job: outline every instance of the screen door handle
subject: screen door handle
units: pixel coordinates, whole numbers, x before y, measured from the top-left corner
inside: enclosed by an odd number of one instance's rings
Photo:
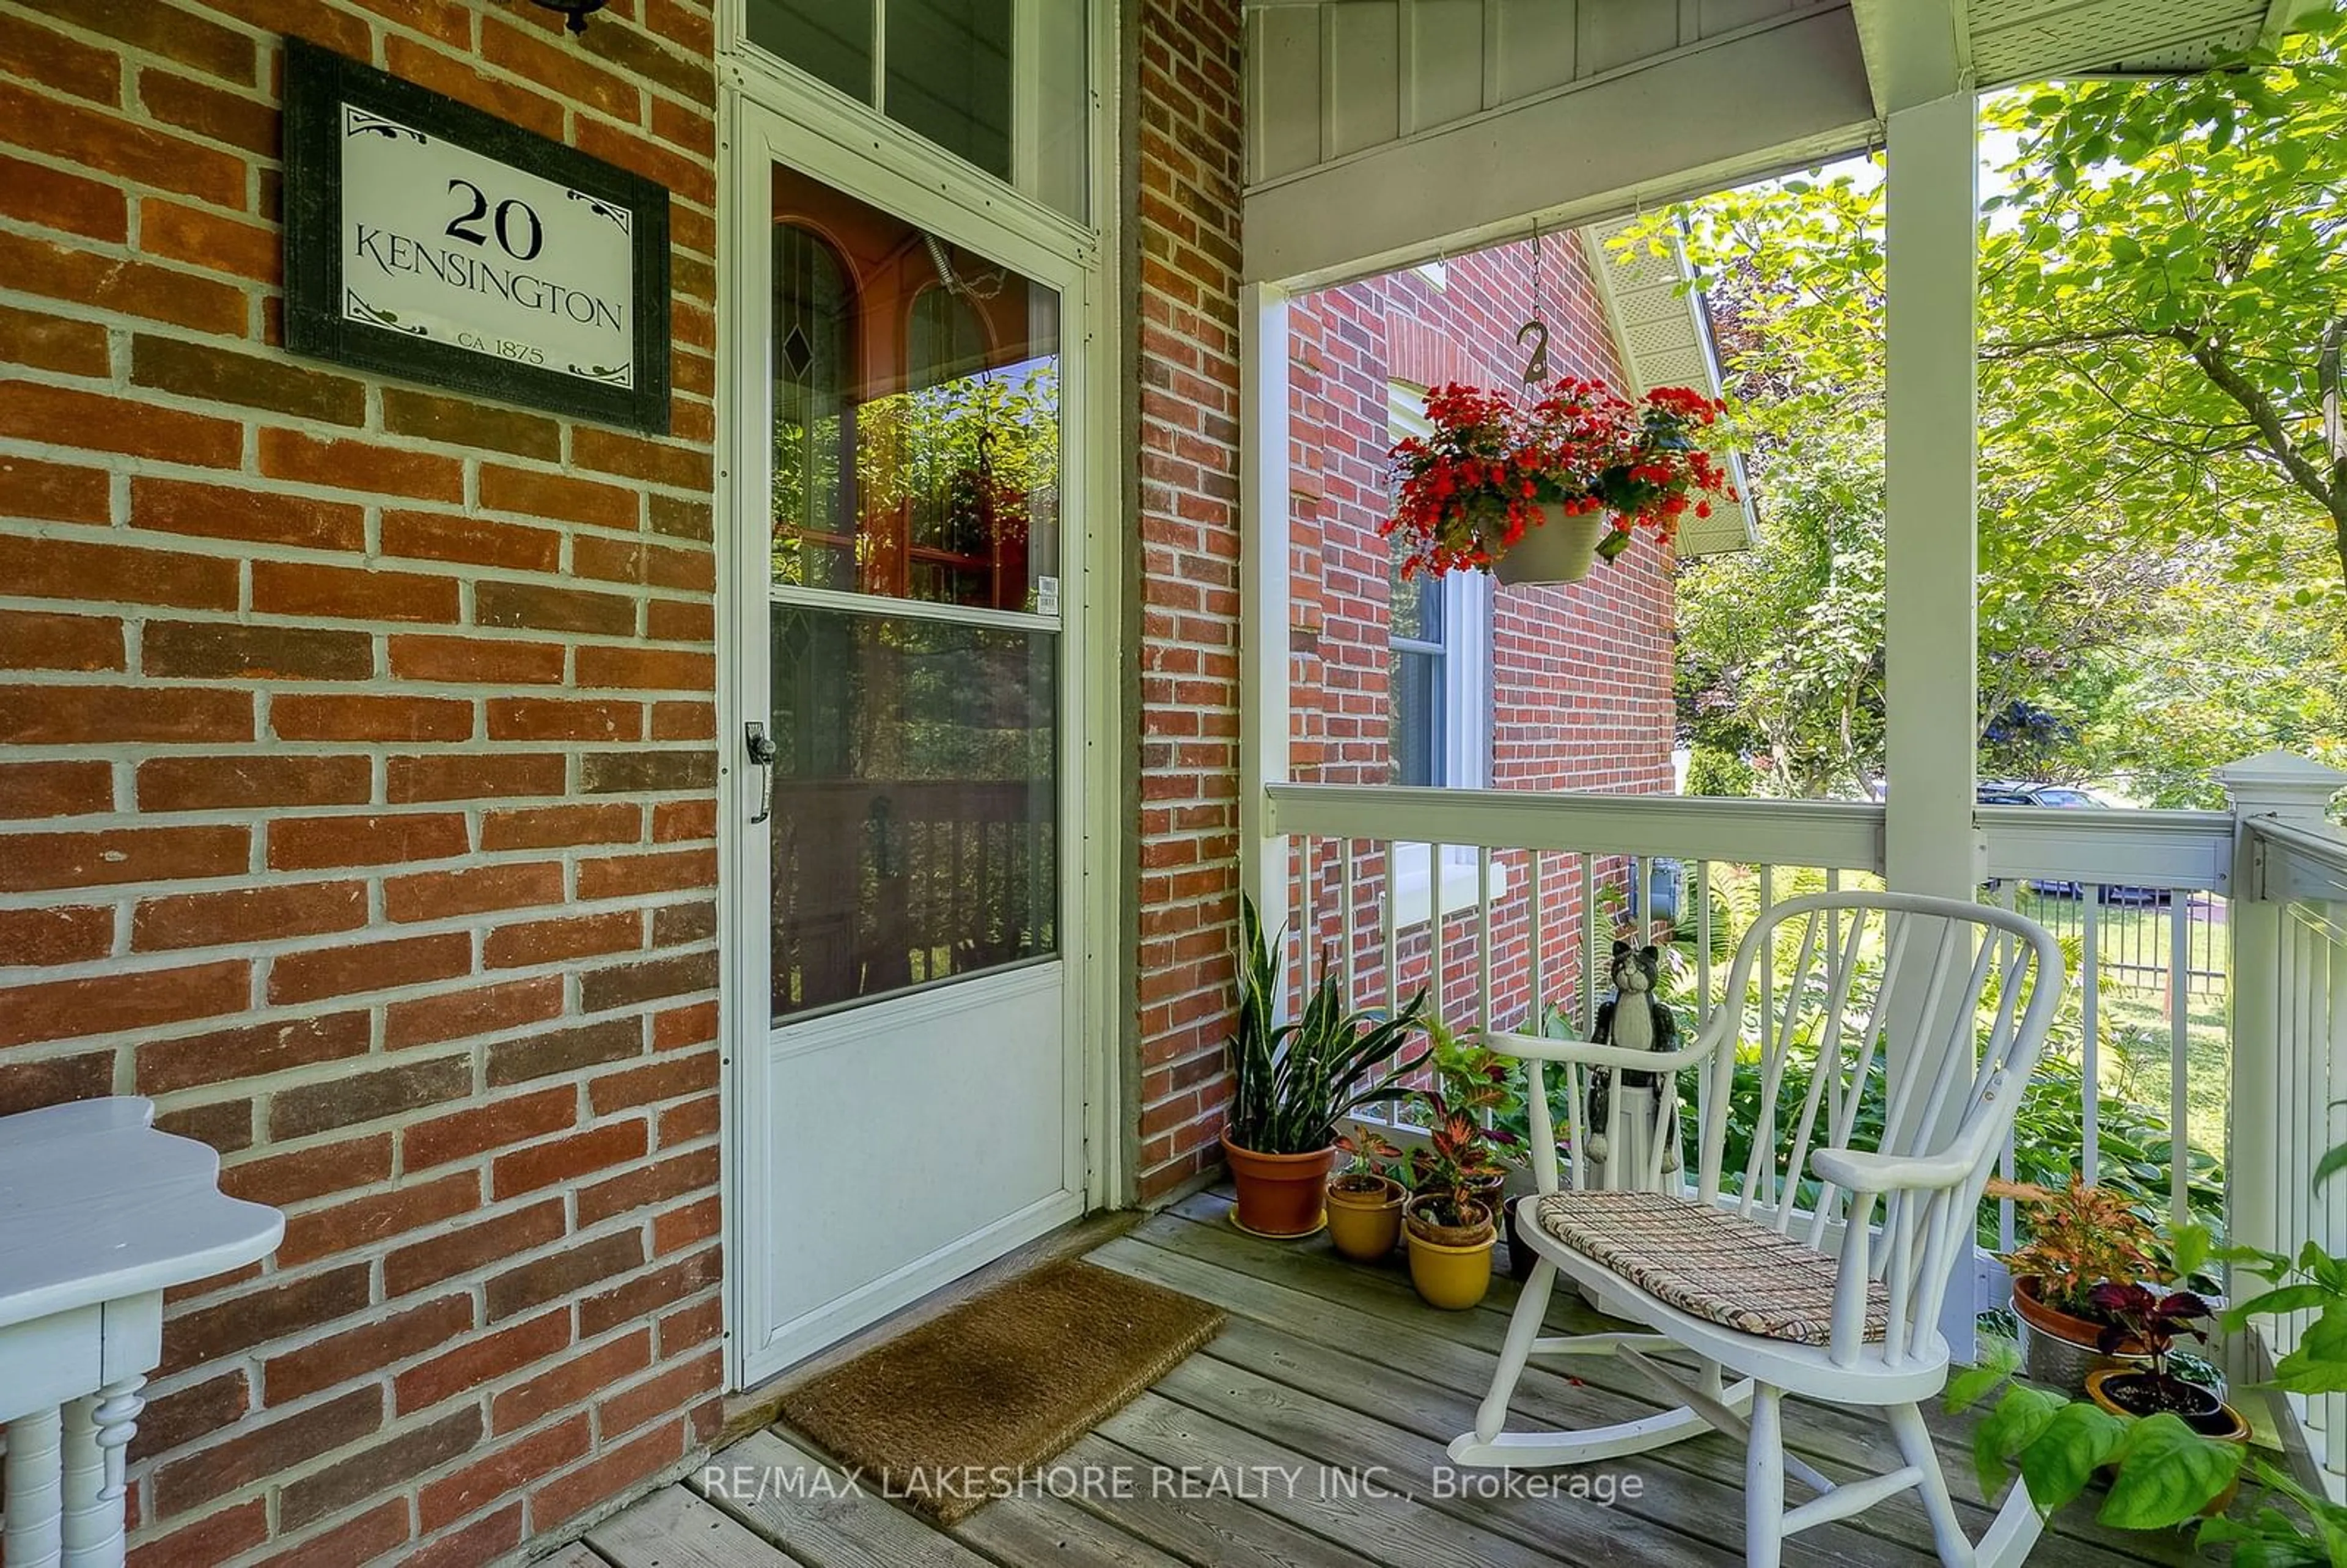
[[[759,807],[749,822],[753,825],[764,823],[770,818],[774,786],[774,765],[778,756],[777,743],[767,734],[764,724],[753,721],[744,724],[745,744],[750,764],[760,771]]]

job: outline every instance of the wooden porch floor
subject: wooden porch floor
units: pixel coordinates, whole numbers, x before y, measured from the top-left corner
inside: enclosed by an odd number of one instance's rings
[[[1443,1444],[1471,1423],[1515,1296],[1503,1276],[1482,1308],[1457,1315],[1422,1306],[1400,1267],[1366,1268],[1338,1260],[1322,1240],[1284,1245],[1252,1239],[1226,1224],[1227,1195],[1208,1192],[1147,1219],[1088,1255],[1225,1307],[1230,1323],[1215,1340],[1079,1441],[1058,1464],[1131,1476],[1131,1495],[1007,1496],[943,1532],[873,1492],[856,1491],[804,1440],[779,1428],[758,1431],[722,1451],[713,1463],[774,1478],[756,1498],[692,1481],[667,1488],[594,1530],[566,1568],[1042,1568],[1046,1563],[1157,1568],[1286,1564],[1292,1568],[1530,1568],[1607,1562],[1678,1568],[1742,1563],[1741,1448],[1716,1434],[1603,1466],[1619,1491],[1611,1506],[1565,1495],[1444,1496],[1443,1476],[1490,1477],[1450,1470]],[[1933,1563],[1924,1515],[1907,1492],[1852,1521],[1815,1529],[1788,1543],[1788,1563],[1912,1568]],[[1583,1381],[1534,1369],[1518,1390],[1519,1419],[1589,1426],[1654,1408],[1636,1374],[1609,1358],[1578,1364]],[[2030,1560],[2047,1568],[2115,1568],[2192,1561],[2183,1542],[2103,1530],[2075,1508],[2055,1521]],[[1866,1417],[1788,1402],[1788,1442],[1835,1480],[1890,1465],[1888,1431]],[[1990,1519],[1974,1481],[1961,1420],[1936,1416],[1947,1473],[1976,1539]],[[1602,1322],[1563,1289],[1549,1318],[1557,1332],[1585,1329]],[[1368,1471],[1388,1496],[1364,1495],[1322,1480],[1329,1471]],[[1216,1466],[1262,1485],[1208,1487],[1203,1474]]]

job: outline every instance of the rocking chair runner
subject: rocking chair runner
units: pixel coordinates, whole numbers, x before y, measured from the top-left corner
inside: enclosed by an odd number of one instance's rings
[[[2034,1541],[2038,1518],[2019,1486],[1977,1549],[1962,1530],[1919,1406],[1944,1387],[1950,1354],[1938,1325],[1950,1278],[1969,1259],[1976,1204],[2045,1040],[2065,972],[2055,938],[2036,923],[1994,907],[1911,895],[1850,893],[1796,898],[1771,908],[1741,942],[1723,1004],[1689,1045],[1663,1054],[1495,1032],[1491,1046],[1527,1062],[1536,1192],[1518,1225],[1537,1255],[1474,1429],[1449,1448],[1458,1464],[1512,1468],[1581,1463],[1640,1452],[1716,1428],[1747,1438],[1747,1563],[1778,1568],[1786,1537],[1916,1487],[1947,1568],[2012,1568]],[[1511,1397],[1531,1355],[1617,1352],[1664,1389],[1674,1409],[1636,1420],[1565,1434],[1504,1431]],[[1784,1394],[1883,1410],[1905,1464],[1886,1473],[1836,1485],[1784,1448],[1778,1405]],[[1765,951],[1778,965],[1798,941],[1790,983],[1760,1001],[1758,1124],[1740,1169],[1727,1169],[1727,1126],[1750,978]],[[1542,1068],[1551,1062],[1565,1069],[1575,1186],[1586,1178],[1581,1111],[1592,1074],[1613,1076],[1604,1189],[1562,1190]],[[1624,1093],[1623,1073],[1702,1071],[1700,1157],[1693,1191],[1665,1167],[1679,1138],[1674,1088]],[[1543,1337],[1542,1317],[1560,1270],[1612,1314],[1641,1321],[1653,1332]],[[1692,1352],[1700,1368],[1691,1384],[1646,1352],[1665,1348]],[[1795,1048],[1815,1059],[1808,1083],[1782,1093]],[[1788,1473],[1815,1494],[1788,1510]]]

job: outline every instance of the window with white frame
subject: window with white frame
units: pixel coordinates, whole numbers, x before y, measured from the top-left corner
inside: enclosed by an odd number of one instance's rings
[[[1081,221],[1086,220],[1087,138],[1089,132],[1088,5],[1082,0],[741,0],[743,34],[751,44],[971,164]]]
[[[1477,572],[1404,577],[1396,564],[1389,574],[1389,738],[1391,783],[1473,789],[1489,782],[1491,721],[1489,689],[1491,603],[1489,577]],[[1424,390],[1399,381],[1389,384],[1389,443],[1432,432],[1424,414]]]
[[[1394,784],[1456,788],[1487,788],[1490,779],[1491,581],[1481,571],[1403,578],[1397,565],[1390,569],[1388,650],[1389,777]],[[1397,844],[1393,876],[1397,925],[1406,927],[1430,918],[1434,870],[1427,845]],[[1483,891],[1478,853],[1471,846],[1445,846],[1440,871],[1442,912],[1451,914],[1476,903]],[[1390,382],[1388,400],[1389,442],[1432,433],[1424,411],[1425,390],[1407,383]],[[1490,892],[1496,898],[1508,889],[1503,867],[1492,866]]]

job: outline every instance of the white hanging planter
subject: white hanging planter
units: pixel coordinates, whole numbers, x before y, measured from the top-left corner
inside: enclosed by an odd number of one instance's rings
[[[1611,529],[1611,520],[1603,510],[1571,512],[1553,503],[1540,507],[1543,521],[1527,528],[1522,539],[1500,557],[1491,569],[1498,582],[1508,585],[1582,581],[1593,566],[1599,543]]]

